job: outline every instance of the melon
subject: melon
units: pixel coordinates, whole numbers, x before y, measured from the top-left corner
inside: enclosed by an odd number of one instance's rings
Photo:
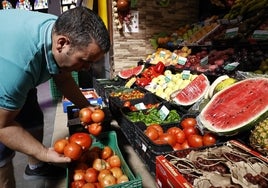
[[[136,76],[140,74],[143,70],[145,66],[146,65],[139,65],[139,66],[126,69],[122,70],[118,73],[118,76],[123,79],[127,79],[133,76]]]
[[[183,106],[188,106],[193,104],[202,98],[203,98],[209,88],[210,84],[209,80],[208,79],[204,74],[200,74],[193,80],[184,88],[172,95],[172,100],[177,104]]]
[[[260,120],[267,117],[268,103],[268,78],[263,78],[260,77],[256,78],[248,78],[241,81],[237,82],[230,86],[220,91],[213,96],[206,106],[205,106],[197,117],[198,122],[199,126],[203,127],[207,129],[220,135],[228,135],[230,136],[238,134],[239,132],[251,129],[254,124]]]

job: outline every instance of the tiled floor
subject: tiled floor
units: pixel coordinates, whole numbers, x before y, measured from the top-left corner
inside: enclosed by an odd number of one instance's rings
[[[39,86],[38,91],[39,101],[43,110],[45,119],[44,145],[49,146],[54,142],[55,138],[60,137],[66,134],[66,121],[67,116],[62,111],[62,107],[60,103],[55,103],[51,98],[49,83],[48,82]],[[118,143],[126,161],[129,165],[134,174],[139,174],[142,178],[142,183],[144,188],[152,188],[156,187],[154,179],[150,174],[143,163],[136,154],[131,146],[127,143],[125,138],[117,125],[112,128],[118,133]],[[66,188],[66,178],[60,180],[54,181],[43,180],[29,181],[24,180],[23,177],[24,170],[27,163],[27,159],[25,155],[17,152],[15,157],[13,161],[15,166],[16,188]]]

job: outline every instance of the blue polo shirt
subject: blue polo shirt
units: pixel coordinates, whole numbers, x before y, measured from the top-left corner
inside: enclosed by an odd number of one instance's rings
[[[50,79],[52,74],[57,74],[59,70],[52,55],[52,38],[51,34],[53,25],[57,17],[49,14],[31,11],[16,9],[9,9],[7,10],[0,10],[0,108],[6,108],[4,109],[14,110],[22,107],[27,96],[29,90]]]

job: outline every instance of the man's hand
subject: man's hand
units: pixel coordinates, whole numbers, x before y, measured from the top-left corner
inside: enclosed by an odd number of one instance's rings
[[[47,153],[47,162],[58,163],[67,163],[71,162],[71,159],[70,158],[58,153],[53,149],[55,148],[48,148]]]

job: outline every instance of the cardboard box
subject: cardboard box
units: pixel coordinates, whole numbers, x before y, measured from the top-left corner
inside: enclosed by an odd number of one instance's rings
[[[88,100],[91,103],[89,104],[96,105],[102,105],[103,103],[102,99],[96,92],[94,88],[89,88],[85,89],[81,89],[81,91]],[[63,107],[63,112],[66,113],[67,113],[67,106],[75,105],[72,102],[67,99],[68,98],[63,97],[62,103]]]

